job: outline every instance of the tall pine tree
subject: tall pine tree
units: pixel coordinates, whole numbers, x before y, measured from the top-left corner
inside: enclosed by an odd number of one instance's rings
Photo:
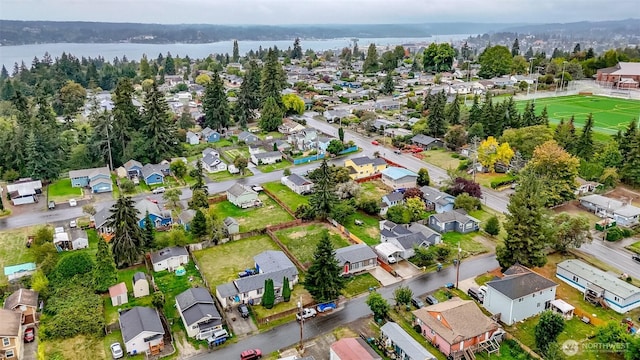
[[[378,71],[378,56],[376,47],[373,43],[369,45],[362,69],[363,73],[373,73]]]
[[[341,291],[345,285],[344,278],[341,276],[342,270],[335,256],[335,252],[327,231],[325,229],[314,253],[313,262],[308,271],[304,283],[304,287],[313,297],[318,302],[326,302],[336,300],[340,295]]]
[[[435,101],[431,105],[429,109],[428,122],[430,133],[433,137],[439,138],[445,135],[447,126],[445,113],[446,101],[446,96],[443,90],[435,96]]]
[[[475,95],[473,99],[473,103],[471,108],[470,110],[468,124],[467,124],[469,128],[472,126],[477,123],[481,123],[482,117],[482,111],[481,107],[479,103],[479,96]]]
[[[631,185],[636,186],[640,186],[640,133],[637,133],[634,138],[630,139],[628,145],[628,149],[627,156],[624,158],[625,160],[621,173],[623,181]]]
[[[277,102],[273,97],[269,97],[266,101],[263,107],[262,112],[259,123],[261,129],[266,132],[275,131],[282,124],[283,114],[282,109],[277,103]]]
[[[256,62],[252,60],[247,67],[245,73],[238,95],[238,100],[236,104],[235,111],[236,123],[243,129],[247,127],[247,123],[255,120],[256,115],[255,111],[260,108],[260,94],[261,72]]]
[[[205,116],[204,124],[207,126],[220,132],[224,128],[228,128],[230,121],[230,111],[227,97],[224,90],[224,85],[216,69],[211,80],[207,85],[203,101],[203,108]]]
[[[232,61],[235,63],[237,63],[238,62],[240,57],[239,52],[238,40],[234,40],[233,45]]]
[[[331,169],[329,167],[328,163],[325,158],[317,171],[319,177],[315,180],[314,191],[309,201],[310,208],[315,217],[321,219],[326,219],[330,214],[333,207],[338,201],[335,191],[335,183]]]
[[[119,268],[130,266],[137,263],[142,252],[141,245],[143,239],[143,235],[138,224],[138,213],[131,198],[121,195],[115,204],[111,208],[112,215],[108,218],[106,225],[114,230],[114,235],[112,241],[112,251],[115,262]]]
[[[454,101],[447,106],[445,115],[446,121],[447,121],[449,125],[459,125],[460,123],[460,100],[458,94],[455,95]]]
[[[576,152],[577,152],[577,156],[588,161],[590,160],[593,155],[594,151],[593,136],[593,117],[591,113],[587,117],[586,121],[584,125],[580,136],[577,141]]]
[[[109,247],[104,238],[101,235],[98,240],[98,249],[96,255],[96,264],[93,271],[94,287],[95,291],[101,293],[108,291],[109,287],[116,283],[117,277],[116,266],[114,262],[113,255],[109,252]]]
[[[146,95],[142,119],[143,125],[141,131],[144,141],[145,154],[150,163],[157,163],[173,154],[177,143],[177,136],[175,127],[170,117],[169,108],[163,93],[159,91],[157,85],[154,83]]]
[[[144,219],[143,238],[142,236],[143,241],[141,243],[141,247],[144,248],[150,249],[154,248],[154,234],[155,230],[153,222],[148,211],[147,210]]]
[[[261,97],[263,104],[266,103],[267,99],[271,97],[275,100],[279,107],[282,107],[281,93],[286,85],[286,78],[283,70],[278,58],[278,52],[270,48],[267,53],[267,57],[262,70],[261,83]]]

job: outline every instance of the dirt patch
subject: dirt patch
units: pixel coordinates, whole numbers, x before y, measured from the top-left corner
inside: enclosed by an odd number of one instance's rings
[[[553,211],[557,214],[564,212],[573,215],[577,215],[584,216],[588,217],[590,221],[595,222],[601,220],[595,214],[582,207],[577,200],[573,200],[562,205],[554,208]]]
[[[379,229],[369,227],[371,228],[367,228],[365,231],[367,235],[373,238],[376,238],[380,236],[380,232]]]
[[[178,351],[179,355],[179,359],[185,359],[193,356],[202,352],[202,351],[195,349],[181,334],[174,337],[174,341],[173,343],[176,347]]]
[[[473,238],[473,240],[481,244],[487,248],[488,248],[490,253],[496,252],[495,251],[496,245],[495,241],[493,241],[490,239],[482,235],[478,235]]]
[[[288,234],[288,237],[292,239],[297,239],[305,236],[307,232],[305,231],[298,231]]]
[[[640,206],[640,191],[627,188],[623,186],[618,186],[613,190],[604,194],[606,197],[614,199],[621,201],[626,202],[630,200],[634,206]]]

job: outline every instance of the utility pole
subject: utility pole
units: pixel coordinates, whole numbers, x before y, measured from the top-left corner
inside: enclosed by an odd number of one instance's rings
[[[457,264],[456,277],[456,289],[458,289],[459,281],[460,263],[460,256],[461,252],[460,243],[459,241],[458,246]]]
[[[303,310],[302,297],[300,297],[300,299],[297,304],[299,310],[300,322],[299,320],[300,326],[300,342],[299,346],[301,354],[304,353],[303,334],[303,322],[304,324]]]
[[[478,142],[478,138],[474,136],[472,140],[473,143],[471,151],[473,152],[473,181],[476,182],[477,162]]]
[[[110,167],[110,171],[114,171],[113,165],[111,148],[110,143],[109,130],[110,122],[108,122],[106,127],[106,132],[108,148],[109,156]],[[110,118],[106,110],[104,110],[103,115],[106,117]]]

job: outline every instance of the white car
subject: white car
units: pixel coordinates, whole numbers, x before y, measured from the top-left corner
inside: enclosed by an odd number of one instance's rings
[[[317,315],[317,311],[315,309],[311,308],[306,308],[302,310],[302,317],[300,313],[296,314],[296,318],[299,322],[302,319],[306,319],[314,317]]]
[[[70,207],[74,207],[77,206],[77,200],[75,199],[70,199],[69,201],[69,205]]]
[[[165,187],[160,187],[153,189],[152,193],[155,194],[160,194],[165,192],[166,191]]]
[[[251,188],[253,191],[258,192],[259,192],[263,191],[263,187],[262,187],[259,185],[252,185]]]
[[[120,344],[121,343],[114,343],[110,345],[110,349],[112,354],[113,359],[119,359],[123,357],[124,355],[122,348]]]
[[[71,220],[69,225],[71,229],[72,228],[76,228],[77,226],[77,221],[75,220]]]

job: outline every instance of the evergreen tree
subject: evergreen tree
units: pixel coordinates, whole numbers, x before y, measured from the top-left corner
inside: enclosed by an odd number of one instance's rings
[[[446,122],[450,125],[459,125],[460,123],[460,100],[458,95],[457,92],[453,102],[449,104],[446,108],[445,119],[446,117]]]
[[[269,309],[273,308],[273,307],[275,303],[275,294],[273,280],[269,278],[265,280],[264,291],[264,293],[261,301],[261,305],[266,308]]]
[[[133,95],[134,91],[131,79],[125,78],[119,79],[113,94],[114,107],[112,111],[113,117],[109,130],[109,138],[114,140],[111,143],[111,149],[114,159],[116,159],[116,164],[121,164],[127,161],[127,156],[131,154],[129,146],[133,137],[134,130],[139,130],[143,123],[138,121],[139,115],[138,109],[133,105]],[[106,137],[107,133],[106,127],[100,133],[100,137]]]
[[[198,238],[203,238],[207,233],[207,223],[206,218],[203,212],[199,209],[197,209],[194,216],[193,220],[191,221],[190,228],[191,232]]]
[[[281,108],[273,97],[269,97],[266,101],[263,107],[262,112],[259,123],[260,128],[264,131],[268,132],[277,130],[278,126],[282,124],[283,113]]]
[[[395,83],[392,75],[391,72],[388,72],[385,77],[384,79],[383,86],[381,90],[382,93],[386,95],[391,95],[393,92],[395,88]]]
[[[625,159],[629,159],[629,154],[631,151],[632,145],[638,133],[637,128],[638,128],[636,120],[632,120],[629,124],[624,134],[621,134],[618,139],[620,152],[624,160]]]
[[[154,83],[146,95],[142,117],[143,126],[141,131],[145,144],[145,153],[150,163],[158,163],[163,159],[172,155],[174,151],[177,140],[175,127],[169,116],[169,109],[163,93],[159,91],[157,85]]]
[[[110,253],[108,245],[103,237],[99,235],[98,244],[98,249],[96,255],[96,264],[93,271],[94,288],[96,292],[101,293],[108,291],[109,287],[116,283],[117,277],[116,266],[114,262],[113,255]]]
[[[300,44],[300,40],[298,37],[294,40],[293,49],[290,56],[292,60],[293,59],[302,59],[303,55],[303,51],[301,46]]]
[[[282,288],[282,295],[283,299],[285,302],[289,302],[291,297],[291,289],[288,277],[286,276],[283,277]]]
[[[338,130],[338,136],[340,141],[344,143],[344,130],[341,126]]]
[[[418,172],[417,185],[420,187],[425,186],[429,186],[430,182],[430,177],[428,171],[428,169],[424,168],[420,168]]]
[[[130,266],[138,262],[141,251],[141,244],[143,237],[141,230],[138,224],[138,211],[134,206],[133,199],[121,195],[115,204],[111,208],[112,215],[108,218],[106,225],[114,230],[114,236],[112,240],[112,251],[115,262],[119,268]]]
[[[9,74],[6,68],[3,63],[0,73],[0,79],[3,80],[7,80],[5,79],[9,78]]]
[[[216,69],[211,80],[207,85],[203,101],[203,108],[205,117],[204,124],[207,126],[220,132],[222,128],[228,128],[230,121],[230,111],[227,97],[224,90],[224,85]]]
[[[325,158],[317,171],[316,169],[317,179],[315,180],[314,191],[309,201],[310,209],[317,219],[325,219],[330,216],[333,207],[337,202],[338,200],[335,193],[335,183],[332,174],[332,172]]]
[[[513,43],[511,50],[511,53],[512,57],[518,56],[520,54],[520,50],[519,43],[518,39],[516,38]]]
[[[429,129],[432,136],[438,138],[444,136],[447,126],[445,114],[446,98],[444,90],[436,95],[435,100],[429,110],[428,121]]]
[[[363,73],[374,73],[378,71],[378,56],[376,47],[373,43],[369,45],[366,57],[364,61],[362,69]]]
[[[576,140],[575,135],[575,130],[570,122],[565,123],[563,118],[560,122],[556,128],[554,134],[554,140],[563,148],[569,153],[574,154],[574,148]]]
[[[39,95],[36,100],[37,110],[34,118],[30,125],[23,128],[26,132],[28,128],[28,135],[24,151],[26,156],[25,165],[28,176],[38,179],[51,180],[55,179],[60,175],[63,156],[61,145],[59,126],[56,121],[55,116],[48,102],[43,95]]]
[[[481,123],[482,119],[482,109],[479,103],[479,96],[475,95],[473,99],[473,103],[469,114],[468,126],[470,127],[477,123]]]
[[[627,183],[633,186],[640,186],[640,132],[628,143],[628,149],[627,156],[624,158],[625,162],[622,168],[621,174],[621,178]]]
[[[484,229],[489,235],[496,236],[499,234],[500,230],[500,223],[497,217],[496,216],[492,216],[492,217],[488,219],[485,225]]]
[[[521,128],[521,120],[520,115],[516,107],[513,97],[509,97],[509,98],[504,104],[503,102],[505,117],[504,128]]]
[[[236,40],[234,40],[233,45],[233,50],[232,60],[235,64],[236,63],[240,60],[238,41]]]
[[[139,68],[140,76],[143,80],[152,78],[153,75],[151,69],[150,65],[147,58],[145,53],[141,59]]]
[[[208,192],[208,189],[205,182],[204,178],[205,178],[204,172],[201,159],[198,159],[196,163],[195,169],[190,172],[190,176],[195,180],[194,184],[189,187],[193,190],[202,190],[207,196]]]
[[[4,206],[2,197],[0,195],[0,213],[3,213],[5,209]]]
[[[168,53],[166,59],[165,57],[164,66],[164,73],[167,75],[175,75],[176,73],[175,63],[173,58],[170,53]]]
[[[503,244],[498,246],[496,250],[497,261],[504,270],[517,263],[529,267],[540,267],[547,263],[546,254],[547,240],[549,233],[547,228],[548,220],[544,207],[545,201],[541,187],[541,181],[537,179],[535,174],[525,174],[520,176],[520,184],[510,200],[504,228],[507,234]]]
[[[593,117],[591,113],[587,117],[586,121],[584,125],[580,136],[577,140],[577,147],[576,145],[577,156],[588,161],[590,160],[594,152],[593,135]]]
[[[255,120],[255,112],[260,106],[260,91],[261,73],[256,62],[252,60],[247,67],[238,95],[238,99],[235,110],[236,121],[241,128],[246,128],[248,122]]]
[[[491,94],[487,91],[485,98],[482,108],[481,122],[484,130],[487,136],[496,136],[497,131],[496,116],[495,111],[492,100]]]
[[[525,106],[524,112],[522,118],[522,127],[525,127],[532,126],[536,125],[538,121],[535,112],[535,103],[531,102],[527,102]]]
[[[336,301],[345,285],[344,278],[341,276],[342,270],[335,256],[335,252],[327,231],[325,229],[315,251],[312,264],[309,268],[304,283],[304,287],[313,297],[318,302]]]
[[[264,105],[269,97],[274,99],[279,107],[282,107],[281,93],[286,85],[286,78],[280,62],[278,60],[278,52],[270,48],[267,53],[267,57],[262,70],[261,81],[261,98]]]
[[[545,105],[543,109],[541,114],[538,119],[538,125],[544,125],[548,126],[549,124],[549,120],[547,106]]]
[[[154,225],[152,220],[148,211],[146,211],[144,222],[143,235],[141,245],[142,248],[153,249],[155,240],[154,239]]]

